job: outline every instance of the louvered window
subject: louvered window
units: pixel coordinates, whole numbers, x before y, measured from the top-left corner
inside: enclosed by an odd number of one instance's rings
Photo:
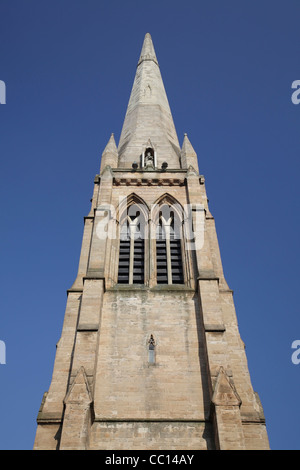
[[[127,284],[129,283],[129,277],[130,255],[130,229],[128,221],[126,221],[122,228],[120,238],[119,264],[118,279],[118,283]]]
[[[136,284],[143,284],[144,282],[144,240],[141,238],[137,239],[135,239],[134,244],[134,253],[133,274],[133,283]]]
[[[144,284],[144,240],[138,228],[138,220],[136,217],[133,221],[129,216],[128,218],[121,228],[120,241],[119,262],[118,279],[118,283],[123,284]]]
[[[181,248],[181,240],[178,233],[178,230],[174,231],[174,218],[170,219],[168,224],[166,224],[164,219],[161,217],[157,228],[156,247],[157,284],[183,284],[184,282],[182,257]]]
[[[157,232],[156,245],[156,253],[157,275],[157,284],[168,284],[168,280],[167,259],[167,249],[166,244],[165,233],[160,220]]]
[[[170,237],[170,249],[171,261],[172,279],[172,283],[175,284],[182,284],[184,283],[183,272],[182,262],[181,247],[181,240],[177,238],[176,238],[175,234],[173,230],[171,230]]]

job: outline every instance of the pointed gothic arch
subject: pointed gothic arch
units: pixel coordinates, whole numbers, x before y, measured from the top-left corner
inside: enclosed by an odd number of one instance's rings
[[[149,259],[149,252],[148,247],[145,241],[148,237],[148,230],[149,208],[143,199],[134,193],[132,193],[121,201],[118,207],[117,214],[119,221],[119,239],[118,262],[118,271],[117,284],[145,284],[145,277],[148,272],[145,268],[145,260]]]
[[[183,235],[182,226],[184,222],[184,209],[180,202],[173,196],[169,193],[165,193],[159,197],[152,206],[151,211],[151,219],[157,228],[161,220],[165,225],[171,224],[172,232],[172,236],[177,239],[183,239]]]
[[[184,219],[184,209],[181,203],[173,196],[169,193],[165,193],[159,197],[154,203],[151,208],[151,219],[157,223],[159,218],[159,211],[160,213],[162,207],[170,207],[171,209],[174,213],[175,218],[176,218],[178,223],[182,223]]]
[[[152,208],[151,214],[151,218],[153,225],[153,233],[155,233],[155,249],[153,249],[155,254],[156,284],[185,284],[188,277],[186,270],[187,263],[185,259],[184,242],[184,233],[182,227],[184,219],[184,211],[182,206],[177,199],[168,193],[165,193],[158,198]]]
[[[148,204],[144,200],[144,199],[139,196],[135,193],[131,193],[130,195],[124,197],[119,203],[116,210],[116,219],[120,226],[128,215],[134,215],[134,210],[140,211],[144,218],[146,223],[148,222],[149,216],[149,212],[150,210]]]

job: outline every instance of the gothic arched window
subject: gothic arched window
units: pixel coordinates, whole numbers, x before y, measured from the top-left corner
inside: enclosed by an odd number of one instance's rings
[[[119,262],[118,277],[118,283],[125,284],[144,284],[144,232],[142,223],[143,219],[139,212],[137,212],[133,215],[128,215],[123,223],[121,227],[120,234]]]
[[[160,211],[156,235],[156,256],[157,278],[157,284],[183,284],[184,282],[183,268],[181,248],[181,238],[182,230],[181,232],[180,222],[175,215],[173,211],[170,211],[170,207],[164,206],[164,210]]]

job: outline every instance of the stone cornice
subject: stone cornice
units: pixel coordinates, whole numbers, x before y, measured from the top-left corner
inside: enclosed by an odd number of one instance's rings
[[[165,178],[159,177],[142,177],[133,176],[129,177],[113,177],[113,184],[116,186],[185,186],[186,182],[185,178],[176,178],[169,177]]]

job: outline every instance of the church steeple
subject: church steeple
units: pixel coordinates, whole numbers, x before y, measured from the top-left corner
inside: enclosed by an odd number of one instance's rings
[[[155,149],[155,165],[160,169],[163,162],[167,162],[169,168],[180,168],[180,147],[169,104],[159,67],[151,36],[148,32],[145,36],[127,109],[120,138],[118,149],[119,157],[119,167],[130,168],[133,162],[135,161],[142,165],[143,154],[147,148],[147,143],[150,139],[153,145],[153,153]]]
[[[66,311],[61,336],[57,344],[53,375],[48,392],[44,395],[37,419],[38,425],[34,448],[42,450],[96,450],[121,449],[142,450],[150,449],[197,450],[263,450],[269,448],[263,409],[251,383],[244,344],[240,337],[232,292],[225,281],[214,217],[210,213],[203,175],[199,175],[196,151],[186,134],[180,148],[151,37],[147,33],[140,56],[118,149],[113,134],[103,150],[100,173],[93,179],[93,194],[90,211],[85,219],[77,276],[67,294]]]

